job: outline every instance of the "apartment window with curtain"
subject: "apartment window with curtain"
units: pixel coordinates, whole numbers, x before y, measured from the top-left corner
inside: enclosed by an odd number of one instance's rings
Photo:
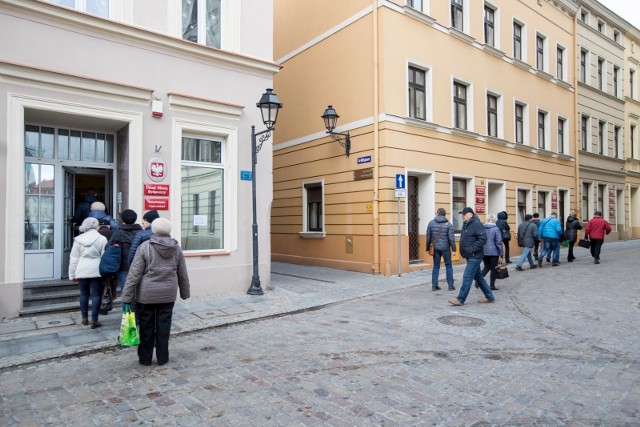
[[[463,223],[462,216],[458,212],[462,211],[467,205],[467,180],[460,178],[453,178],[452,183],[452,206],[453,210],[452,217],[452,221],[455,232],[461,232]]]
[[[221,0],[182,0],[182,38],[189,41],[200,44],[217,48],[221,48]]]
[[[484,9],[484,23],[485,43],[491,46],[495,46],[495,13],[494,9],[490,7],[485,4]]]
[[[306,201],[306,231],[311,232],[323,232],[323,211],[322,194],[323,190],[321,182],[316,182],[314,183],[308,183],[304,184],[305,197]]]
[[[464,14],[463,11],[464,9],[463,0],[451,0],[451,26],[459,31],[463,31],[464,26],[463,25],[463,18]]]
[[[522,25],[514,21],[513,26],[513,57],[522,60]]]
[[[619,84],[620,68],[616,66],[614,66],[613,76],[613,94],[615,97],[619,97]]]
[[[599,142],[598,153],[602,155],[606,153],[606,128],[606,122],[602,121],[599,121],[598,126],[598,136]]]
[[[621,127],[619,126],[615,126],[614,129],[614,154],[615,158],[620,158],[620,139]]]
[[[110,9],[111,5],[111,0],[49,0],[49,2],[71,8],[94,15],[106,18],[111,18],[111,13]]]
[[[423,10],[423,1],[421,0],[407,0],[407,5],[412,8],[422,12]]]
[[[597,79],[598,89],[602,91],[604,90],[604,59],[600,58],[598,58],[597,73]]]
[[[519,103],[515,103],[515,142],[520,144],[524,144],[524,105]]]
[[[463,84],[458,82],[454,82],[454,92],[453,96],[454,106],[454,127],[457,128],[467,130],[467,86]]]
[[[587,58],[588,52],[585,50],[581,50],[580,55],[580,81],[583,83],[587,83]]]
[[[543,36],[537,34],[536,39],[536,66],[538,70],[543,71],[544,71],[544,65],[545,67],[544,60],[545,50],[544,48],[545,40]]]
[[[224,164],[223,141],[205,136],[192,135],[185,135],[182,139],[181,184],[181,245],[184,250],[218,250],[224,248],[224,238],[223,233],[224,219],[222,214],[224,207]]]
[[[409,86],[408,90],[409,94],[409,117],[426,121],[426,71],[413,67],[409,67],[409,74],[408,78],[409,82]]]
[[[487,97],[487,133],[489,136],[496,137],[498,136],[498,97],[494,95],[488,94]]]
[[[558,118],[558,139],[557,143],[558,147],[558,152],[561,153],[565,153],[565,137],[566,129],[565,131],[566,124],[566,120],[562,118]]]
[[[588,147],[588,135],[589,121],[589,117],[585,115],[581,116],[581,148],[583,151],[587,151]]]
[[[538,148],[545,149],[547,144],[546,143],[546,130],[547,132],[546,125],[547,113],[543,111],[538,111]]]
[[[564,58],[565,50],[562,46],[557,46],[557,66],[556,77],[560,80],[564,80]]]

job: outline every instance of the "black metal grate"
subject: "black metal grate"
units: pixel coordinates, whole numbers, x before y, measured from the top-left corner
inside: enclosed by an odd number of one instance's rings
[[[414,176],[408,176],[408,197],[407,201],[408,217],[409,253],[409,261],[419,260],[419,238],[420,234],[419,225],[419,215],[418,186],[418,178]]]

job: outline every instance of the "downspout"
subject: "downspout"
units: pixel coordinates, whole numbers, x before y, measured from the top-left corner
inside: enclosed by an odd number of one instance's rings
[[[574,116],[575,118],[574,123],[575,128],[574,132],[575,138],[574,150],[575,166],[575,195],[576,199],[575,210],[578,214],[578,218],[584,219],[581,210],[581,193],[582,189],[580,185],[579,170],[579,149],[580,145],[579,132],[581,125],[578,113],[578,73],[574,63]],[[577,32],[578,23],[577,21],[581,7],[580,5],[573,20],[574,54],[574,61],[579,61],[579,50]]]
[[[372,0],[373,16],[373,108],[373,144],[374,148],[373,163],[373,241],[373,257],[372,274],[380,274],[380,251],[379,214],[379,70],[378,72],[379,63],[378,48],[379,50],[378,31],[378,0]]]

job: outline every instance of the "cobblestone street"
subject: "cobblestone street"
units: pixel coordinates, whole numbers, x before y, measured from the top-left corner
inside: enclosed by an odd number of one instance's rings
[[[446,301],[455,294],[445,290],[433,292],[426,274],[424,285],[339,303],[311,311],[172,337],[170,362],[164,366],[140,367],[135,349],[117,349],[42,363],[0,372],[0,425],[116,425],[120,424],[253,426],[260,425],[377,425],[640,426],[640,299],[636,267],[640,248],[623,248],[605,253],[599,266],[586,256],[556,268],[546,263],[541,270],[517,272],[511,263],[509,279],[499,281],[495,304],[478,304],[481,293],[473,288],[464,307],[451,307]]]

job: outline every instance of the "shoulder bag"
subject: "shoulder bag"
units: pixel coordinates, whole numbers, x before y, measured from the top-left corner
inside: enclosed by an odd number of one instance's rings
[[[443,224],[442,224],[438,233],[435,239],[429,246],[427,249],[428,252],[430,256],[434,256],[435,254],[435,244],[438,240],[446,224],[447,223]]]
[[[587,237],[584,239],[579,240],[578,245],[579,246],[588,249],[591,247],[591,242]]]

